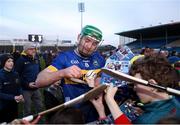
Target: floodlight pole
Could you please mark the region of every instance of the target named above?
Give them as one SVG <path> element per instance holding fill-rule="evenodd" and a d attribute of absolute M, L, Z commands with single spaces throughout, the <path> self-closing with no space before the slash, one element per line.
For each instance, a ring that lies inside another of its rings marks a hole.
<path fill-rule="evenodd" d="M 83 2 L 79 2 L 81 3 L 78 3 L 78 9 L 81 14 L 81 29 L 82 31 L 83 23 L 83 12 L 85 12 L 85 6 Z"/>
<path fill-rule="evenodd" d="M 83 12 L 81 12 L 81 29 L 82 31 L 83 23 Z"/>

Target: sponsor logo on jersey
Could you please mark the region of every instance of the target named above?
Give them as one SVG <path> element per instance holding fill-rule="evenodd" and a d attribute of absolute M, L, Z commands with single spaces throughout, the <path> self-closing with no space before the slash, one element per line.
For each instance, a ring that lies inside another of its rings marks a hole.
<path fill-rule="evenodd" d="M 87 63 L 85 63 L 85 67 L 88 68 L 89 66 L 89 64 Z"/>
<path fill-rule="evenodd" d="M 77 60 L 71 60 L 71 64 L 79 64 L 79 61 Z"/>
<path fill-rule="evenodd" d="M 99 66 L 98 61 L 96 60 L 94 60 L 93 63 L 94 66 Z"/>

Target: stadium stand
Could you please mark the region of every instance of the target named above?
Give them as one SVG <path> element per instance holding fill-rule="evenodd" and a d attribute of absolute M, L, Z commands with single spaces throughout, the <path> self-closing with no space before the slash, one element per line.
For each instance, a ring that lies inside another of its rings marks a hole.
<path fill-rule="evenodd" d="M 170 49 L 175 50 L 179 52 L 180 52 L 180 22 L 175 22 L 177 23 L 173 23 L 156 26 L 139 29 L 117 33 L 114 33 L 117 35 L 130 38 L 136 39 L 136 40 L 130 43 L 124 43 L 127 45 L 133 50 L 135 51 L 147 46 L 151 48 L 172 48 Z"/>

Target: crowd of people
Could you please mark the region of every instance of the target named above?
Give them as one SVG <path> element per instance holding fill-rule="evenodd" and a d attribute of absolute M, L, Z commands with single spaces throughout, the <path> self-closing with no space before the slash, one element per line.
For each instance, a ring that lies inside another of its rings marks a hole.
<path fill-rule="evenodd" d="M 61 111 L 55 111 L 50 113 L 45 116 L 38 116 L 35 120 L 30 122 L 20 119 L 19 121 L 18 107 L 18 103 L 23 103 L 23 117 L 27 116 L 31 114 L 36 114 L 42 111 L 64 103 L 77 97 L 100 85 L 101 85 L 101 76 L 100 72 L 106 62 L 102 55 L 96 50 L 102 41 L 102 31 L 96 27 L 90 25 L 86 25 L 77 37 L 77 47 L 75 50 L 71 50 L 59 53 L 52 61 L 48 60 L 46 56 L 40 55 L 46 60 L 44 66 L 39 65 L 43 63 L 37 55 L 36 48 L 32 43 L 24 45 L 24 50 L 18 57 L 16 53 L 14 57 L 10 54 L 4 54 L 1 58 L 0 83 L 0 123 L 5 122 L 15 124 L 21 123 L 22 124 L 34 124 L 38 123 L 55 124 L 134 124 L 153 124 L 166 123 L 166 119 L 172 119 L 170 123 L 180 123 L 180 101 L 178 95 L 172 95 L 164 91 L 152 87 L 146 86 L 136 83 L 130 83 L 126 86 L 133 87 L 128 91 L 132 91 L 133 95 L 130 95 L 128 99 L 133 96 L 133 102 L 137 103 L 131 107 L 136 115 L 136 119 L 131 119 L 126 112 L 119 107 L 127 100 L 121 100 L 121 98 L 115 97 L 121 89 L 111 84 L 107 86 L 106 90 L 95 98 L 88 101 L 79 103 Z M 165 87 L 173 88 L 179 90 L 180 88 L 180 58 L 177 53 L 172 52 L 173 56 L 164 51 L 156 51 L 153 49 L 145 47 L 139 55 L 134 56 L 131 60 L 131 65 L 129 71 L 129 75 L 149 81 L 149 83 Z M 116 49 L 112 54 L 117 51 Z"/>

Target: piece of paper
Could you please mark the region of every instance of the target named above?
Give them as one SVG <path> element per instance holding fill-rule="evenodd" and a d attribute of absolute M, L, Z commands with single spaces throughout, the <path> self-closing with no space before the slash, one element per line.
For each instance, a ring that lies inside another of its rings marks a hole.
<path fill-rule="evenodd" d="M 134 56 L 133 52 L 126 46 L 121 46 L 119 49 L 106 60 L 106 64 L 105 64 L 104 68 L 109 69 L 115 70 L 121 72 L 128 74 L 131 63 L 130 65 L 130 61 Z M 104 73 L 102 73 L 101 82 L 103 84 L 113 84 L 114 86 L 121 87 L 127 85 L 127 82 L 126 81 L 118 80 Z"/>

